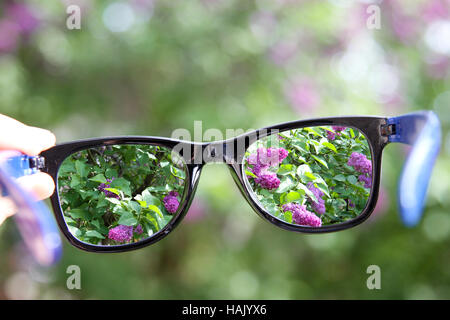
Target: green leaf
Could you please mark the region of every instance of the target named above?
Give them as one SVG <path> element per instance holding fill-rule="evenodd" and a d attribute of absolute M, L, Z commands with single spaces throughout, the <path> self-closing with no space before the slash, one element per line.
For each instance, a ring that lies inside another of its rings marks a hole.
<path fill-rule="evenodd" d="M 276 189 L 276 193 L 283 193 L 293 188 L 295 185 L 292 178 L 289 176 L 282 177 L 279 187 Z"/>
<path fill-rule="evenodd" d="M 106 200 L 116 205 L 120 205 L 121 204 L 120 200 L 119 200 L 115 198 L 106 197 L 105 200 Z"/>
<path fill-rule="evenodd" d="M 77 219 L 88 220 L 89 212 L 86 210 L 88 209 L 74 208 L 76 209 L 72 209 L 67 212 L 72 218 Z"/>
<path fill-rule="evenodd" d="M 111 192 L 115 194 L 120 196 L 120 190 L 119 190 L 115 188 L 105 188 L 104 190 L 110 191 Z"/>
<path fill-rule="evenodd" d="M 97 174 L 97 175 L 93 177 L 88 179 L 88 180 L 101 183 L 106 183 L 107 181 L 104 175 L 102 174 Z"/>
<path fill-rule="evenodd" d="M 170 170 L 172 174 L 173 175 L 179 178 L 184 180 L 185 178 L 185 174 L 184 170 L 181 170 L 171 165 L 170 168 Z"/>
<path fill-rule="evenodd" d="M 308 154 L 309 152 L 309 145 L 308 145 L 304 142 L 297 141 L 293 143 L 293 147 L 299 151 L 301 152 L 299 153 Z"/>
<path fill-rule="evenodd" d="M 317 202 L 317 198 L 315 196 L 304 184 L 300 183 L 297 185 L 297 189 L 298 187 L 300 192 L 300 190 L 303 192 L 310 198 L 314 200 L 316 202 Z"/>
<path fill-rule="evenodd" d="M 147 203 L 146 201 L 138 200 L 137 200 L 135 196 L 136 201 L 139 203 L 142 208 L 146 208 L 147 207 Z"/>
<path fill-rule="evenodd" d="M 277 172 L 278 175 L 285 175 L 291 173 L 295 170 L 295 166 L 291 164 L 284 164 L 282 165 L 281 165 Z"/>
<path fill-rule="evenodd" d="M 313 158 L 321 164 L 328 169 L 328 165 L 326 161 L 321 157 L 315 155 L 311 155 Z"/>
<path fill-rule="evenodd" d="M 68 228 L 70 232 L 74 237 L 78 238 L 82 235 L 82 231 L 76 227 L 69 225 L 68 224 Z"/>
<path fill-rule="evenodd" d="M 346 177 L 344 175 L 340 174 L 332 178 L 334 179 L 334 180 L 342 182 L 346 181 Z"/>
<path fill-rule="evenodd" d="M 163 168 L 170 164 L 168 161 L 164 161 L 160 162 L 160 167 Z"/>
<path fill-rule="evenodd" d="M 111 185 L 112 188 L 116 188 L 120 190 L 125 194 L 130 196 L 131 195 L 130 182 L 124 178 L 117 178 L 112 181 L 110 185 Z"/>
<path fill-rule="evenodd" d="M 108 205 L 108 202 L 104 193 L 100 193 L 100 195 L 98 197 L 98 201 L 96 207 L 96 208 L 103 207 Z"/>
<path fill-rule="evenodd" d="M 307 172 L 311 173 L 312 171 L 308 164 L 302 164 L 304 165 L 300 165 L 297 169 L 297 175 L 301 177 L 302 176 Z"/>
<path fill-rule="evenodd" d="M 289 223 L 292 223 L 292 213 L 291 211 L 287 211 L 285 212 L 284 213 L 284 220 Z"/>
<path fill-rule="evenodd" d="M 105 176 L 110 179 L 114 177 L 115 179 L 118 175 L 118 171 L 116 169 L 108 168 L 105 172 Z"/>
<path fill-rule="evenodd" d="M 70 187 L 73 188 L 77 187 L 81 183 L 80 178 L 78 175 L 75 174 L 71 176 L 71 178 Z"/>
<path fill-rule="evenodd" d="M 336 153 L 337 153 L 337 149 L 336 148 L 332 143 L 325 141 L 326 142 L 322 142 L 322 145 L 335 152 Z"/>
<path fill-rule="evenodd" d="M 94 230 L 90 230 L 85 233 L 85 237 L 96 238 L 101 239 L 105 239 L 105 237 L 98 232 Z"/>
<path fill-rule="evenodd" d="M 118 222 L 118 224 L 129 226 L 133 226 L 137 224 L 137 222 L 138 222 L 134 216 L 131 212 L 125 211 L 121 210 L 123 211 L 119 211 L 122 213 Z"/>
<path fill-rule="evenodd" d="M 288 193 L 285 198 L 286 203 L 293 202 L 302 198 L 302 196 L 299 192 L 293 191 L 292 191 Z"/>
<path fill-rule="evenodd" d="M 158 214 L 162 219 L 163 217 L 163 215 L 161 211 L 157 206 L 153 205 L 149 205 L 148 208 L 152 211 L 153 211 Z"/>
<path fill-rule="evenodd" d="M 161 201 L 156 197 L 151 194 L 148 189 L 147 189 L 142 192 L 142 200 L 146 202 L 147 205 L 149 205 L 151 204 L 159 206 L 161 203 Z"/>
<path fill-rule="evenodd" d="M 157 158 L 152 153 L 148 152 L 146 153 L 148 157 L 148 158 L 153 160 L 157 160 Z"/>
<path fill-rule="evenodd" d="M 87 167 L 85 163 L 79 160 L 76 160 L 75 163 L 75 167 L 76 171 L 80 177 L 86 177 L 88 173 Z"/>
<path fill-rule="evenodd" d="M 357 182 L 357 178 L 355 176 L 351 175 L 350 175 L 348 176 L 347 177 L 347 181 L 352 184 L 356 184 Z"/>
<path fill-rule="evenodd" d="M 62 164 L 59 169 L 58 174 L 59 175 L 68 173 L 73 172 L 75 172 L 75 168 L 74 164 L 71 160 L 71 158 L 67 158 Z"/>
<path fill-rule="evenodd" d="M 257 176 L 248 170 L 245 170 L 246 175 L 254 178 L 257 178 Z"/>
<path fill-rule="evenodd" d="M 324 180 L 320 177 L 317 179 L 316 179 L 315 183 L 314 183 L 316 187 L 320 190 L 329 198 L 330 198 L 330 196 L 328 186 Z"/>
<path fill-rule="evenodd" d="M 154 217 L 149 214 L 146 214 L 145 217 L 154 227 L 156 231 L 159 231 L 159 226 L 157 221 Z"/>
<path fill-rule="evenodd" d="M 318 130 L 321 130 L 317 127 L 307 127 L 303 129 L 309 133 L 312 133 L 314 136 L 323 137 L 320 131 Z"/>

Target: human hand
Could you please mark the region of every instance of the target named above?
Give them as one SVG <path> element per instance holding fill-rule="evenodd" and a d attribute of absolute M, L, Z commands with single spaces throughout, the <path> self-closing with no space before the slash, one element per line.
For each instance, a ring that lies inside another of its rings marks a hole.
<path fill-rule="evenodd" d="M 31 156 L 37 155 L 41 152 L 53 146 L 56 140 L 54 134 L 47 130 L 39 128 L 27 126 L 20 122 L 4 115 L 0 114 L 0 150 L 17 150 Z M 24 189 L 32 193 L 39 199 L 45 199 L 52 195 L 55 187 L 53 180 L 48 174 L 41 172 L 32 175 L 21 177 L 17 180 L 18 184 Z M 0 226 L 9 215 L 15 214 L 15 208 L 11 200 L 6 197 L 0 198 Z"/>

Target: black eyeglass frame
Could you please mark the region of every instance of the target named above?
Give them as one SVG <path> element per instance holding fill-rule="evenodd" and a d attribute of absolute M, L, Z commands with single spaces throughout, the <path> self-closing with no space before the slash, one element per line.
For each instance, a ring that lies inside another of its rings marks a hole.
<path fill-rule="evenodd" d="M 352 116 L 350 117 L 333 117 L 293 121 L 259 129 L 230 139 L 214 142 L 191 142 L 168 138 L 145 136 L 129 136 L 94 138 L 64 143 L 55 146 L 41 153 L 40 170 L 47 173 L 53 178 L 56 188 L 50 199 L 57 222 L 61 231 L 71 244 L 80 249 L 93 252 L 123 252 L 145 247 L 162 239 L 170 233 L 183 219 L 187 213 L 195 194 L 203 166 L 211 162 L 225 162 L 228 166 L 237 185 L 243 196 L 260 217 L 285 230 L 307 233 L 321 233 L 338 231 L 350 228 L 360 224 L 368 218 L 375 208 L 379 193 L 381 170 L 382 151 L 389 142 L 390 128 L 387 118 L 374 116 Z M 143 144 L 159 146 L 178 151 L 185 162 L 186 168 L 185 188 L 178 211 L 171 221 L 162 229 L 149 238 L 134 243 L 110 246 L 103 246 L 86 243 L 79 240 L 71 234 L 65 221 L 59 198 L 58 177 L 58 171 L 63 161 L 72 154 L 82 150 L 104 146 L 122 144 Z M 365 209 L 358 217 L 340 224 L 317 227 L 308 227 L 290 224 L 273 216 L 259 204 L 248 183 L 244 169 L 244 160 L 245 152 L 249 146 L 257 140 L 278 132 L 316 126 L 337 126 L 354 127 L 366 136 L 372 155 L 372 187 Z M 203 156 L 200 161 L 196 161 L 199 155 Z M 222 155 L 219 159 L 213 155 Z M 211 155 L 205 159 L 204 154 Z M 240 149 L 235 146 L 245 146 Z"/>

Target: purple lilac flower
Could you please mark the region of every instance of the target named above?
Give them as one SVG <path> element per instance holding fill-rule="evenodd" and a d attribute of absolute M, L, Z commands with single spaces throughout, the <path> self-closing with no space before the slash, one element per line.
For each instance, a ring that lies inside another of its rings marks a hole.
<path fill-rule="evenodd" d="M 341 131 L 345 130 L 347 128 L 344 126 L 332 126 L 332 128 L 336 133 L 339 137 L 341 135 Z"/>
<path fill-rule="evenodd" d="M 135 233 L 140 235 L 141 234 L 143 233 L 143 229 L 141 225 L 139 224 L 134 230 Z"/>
<path fill-rule="evenodd" d="M 168 193 L 168 194 L 163 200 L 164 205 L 166 209 L 168 212 L 173 214 L 174 213 L 178 210 L 179 204 L 179 202 L 177 198 L 179 196 L 178 192 L 174 191 L 172 191 Z"/>
<path fill-rule="evenodd" d="M 331 141 L 335 140 L 335 133 L 331 131 L 328 131 L 327 129 L 327 138 L 330 142 Z"/>
<path fill-rule="evenodd" d="M 348 201 L 348 206 L 354 208 L 355 206 L 355 205 L 350 199 L 346 200 Z"/>
<path fill-rule="evenodd" d="M 310 198 L 309 201 L 310 199 L 311 206 L 316 213 L 320 214 L 324 214 L 326 209 L 325 207 L 325 203 L 324 199 L 321 198 L 324 194 L 320 189 L 316 188 L 312 182 L 309 182 L 307 186 L 309 190 L 313 193 L 317 200 L 318 201 L 314 201 L 314 200 Z"/>
<path fill-rule="evenodd" d="M 358 177 L 358 179 L 359 181 L 364 183 L 364 188 L 371 188 L 372 184 L 372 175 L 370 174 L 368 175 L 364 174 L 363 174 Z"/>
<path fill-rule="evenodd" d="M 289 203 L 282 206 L 283 213 L 284 212 L 289 211 L 292 213 L 292 218 L 295 223 L 299 225 L 302 225 L 314 227 L 320 227 L 322 224 L 322 220 L 313 213 L 307 210 L 305 205 L 301 205 L 294 203 Z"/>
<path fill-rule="evenodd" d="M 268 173 L 267 169 L 270 167 L 266 165 L 262 165 L 258 163 L 256 164 L 255 164 L 251 170 L 253 174 L 257 176 L 257 177 L 261 175 L 261 174 Z"/>
<path fill-rule="evenodd" d="M 254 182 L 258 184 L 263 188 L 270 190 L 275 189 L 279 187 L 280 181 L 275 173 L 268 171 L 270 166 L 276 166 L 286 158 L 288 154 L 287 150 L 283 148 L 258 148 L 256 152 L 250 155 L 247 159 L 248 163 L 253 166 L 251 170 L 256 177 Z"/>
<path fill-rule="evenodd" d="M 275 166 L 282 162 L 287 156 L 288 155 L 288 151 L 283 148 L 258 148 L 256 154 L 256 164 Z M 251 159 L 254 160 L 254 158 Z"/>
<path fill-rule="evenodd" d="M 255 182 L 261 186 L 262 188 L 270 190 L 278 188 L 280 184 L 280 181 L 275 173 L 266 173 L 259 175 L 255 180 Z"/>
<path fill-rule="evenodd" d="M 179 193 L 176 191 L 170 191 L 168 194 L 168 196 L 175 197 L 179 197 Z"/>
<path fill-rule="evenodd" d="M 131 226 L 120 225 L 118 226 L 113 228 L 109 230 L 108 237 L 110 239 L 119 242 L 127 242 L 131 240 L 133 235 L 133 227 Z"/>
<path fill-rule="evenodd" d="M 370 160 L 369 161 L 365 155 L 357 152 L 353 152 L 350 157 L 347 163 L 350 166 L 354 167 L 355 170 L 361 173 L 366 173 L 368 174 L 372 172 L 372 163 Z"/>
<path fill-rule="evenodd" d="M 106 197 L 120 199 L 120 196 L 108 190 L 105 189 L 110 188 L 110 184 L 114 179 L 114 177 L 110 179 L 107 179 L 107 183 L 101 183 L 98 187 L 97 189 L 105 194 Z"/>

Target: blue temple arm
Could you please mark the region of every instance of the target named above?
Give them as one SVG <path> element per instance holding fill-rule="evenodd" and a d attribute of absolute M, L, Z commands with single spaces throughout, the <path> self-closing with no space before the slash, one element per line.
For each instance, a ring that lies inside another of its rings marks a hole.
<path fill-rule="evenodd" d="M 441 127 L 439 119 L 435 113 L 431 111 L 421 111 L 390 118 L 387 121 L 389 125 L 393 125 L 393 132 L 389 137 L 389 142 L 397 142 L 413 146 L 411 147 L 403 168 L 398 186 L 398 202 L 400 215 L 402 220 L 405 225 L 411 227 L 417 225 L 422 216 L 429 182 L 436 159 L 439 153 L 441 142 Z"/>
<path fill-rule="evenodd" d="M 38 172 L 36 167 L 40 158 L 27 156 L 14 151 L 2 151 L 0 154 L 0 188 L 1 192 L 0 197 L 8 197 L 13 201 L 16 208 L 16 213 L 14 218 L 24 241 L 37 262 L 44 266 L 50 266 L 56 263 L 60 259 L 62 252 L 62 245 L 57 226 L 51 213 L 47 207 L 43 202 L 38 201 L 30 194 L 24 190 L 16 183 L 15 179 L 20 177 Z"/>

